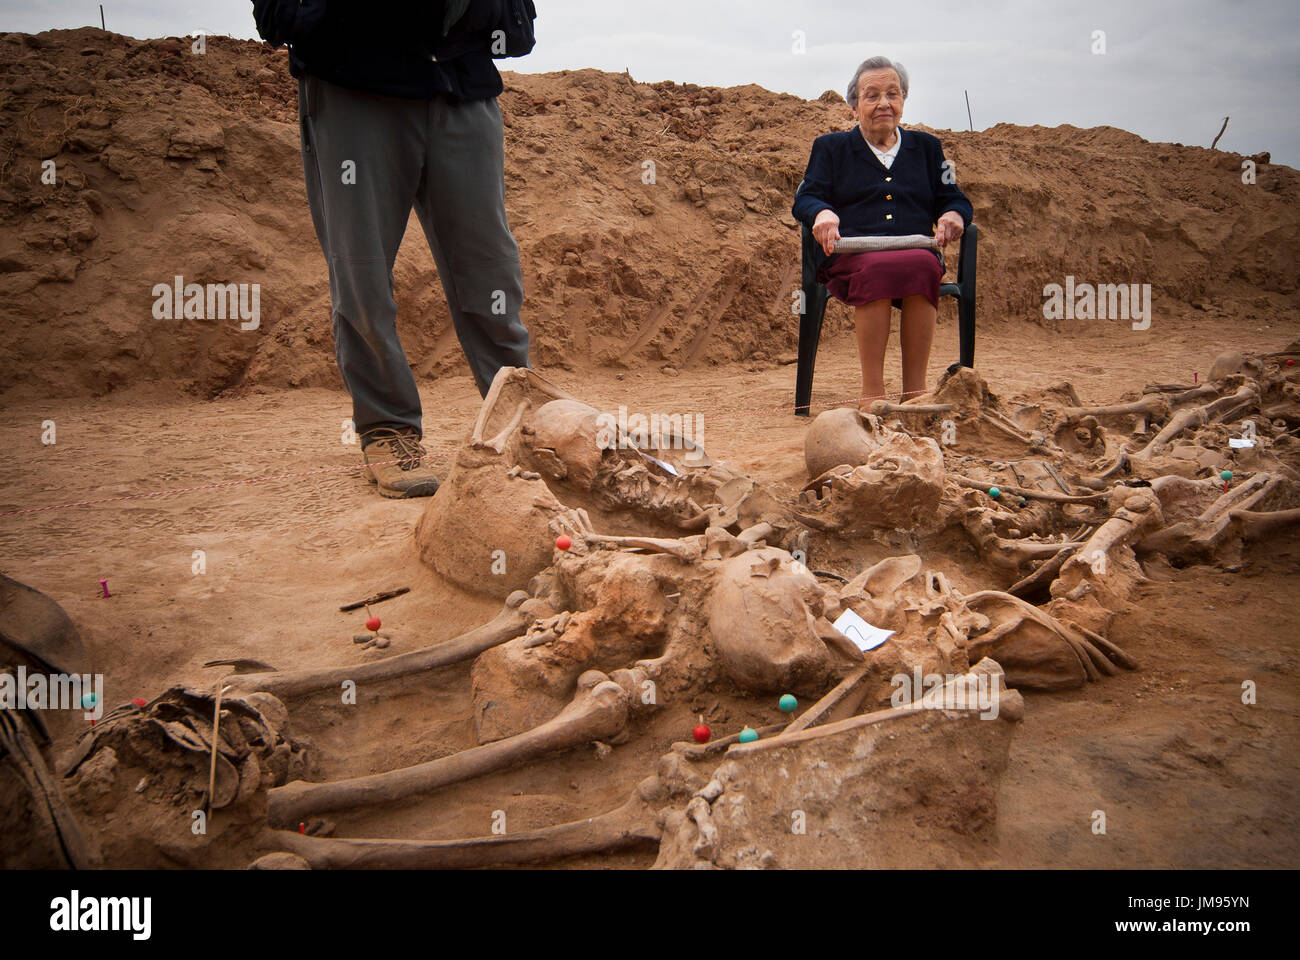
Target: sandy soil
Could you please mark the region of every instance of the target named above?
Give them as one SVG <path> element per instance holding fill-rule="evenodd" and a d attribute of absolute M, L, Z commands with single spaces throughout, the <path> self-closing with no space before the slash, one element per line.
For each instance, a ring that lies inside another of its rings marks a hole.
<path fill-rule="evenodd" d="M 339 422 L 349 411 L 343 392 L 309 389 L 214 402 L 175 401 L 140 392 L 100 400 L 16 404 L 7 410 L 0 441 L 6 453 L 1 511 L 326 468 L 337 473 L 2 518 L 0 544 L 6 572 L 49 593 L 66 607 L 107 679 L 110 702 L 154 694 L 171 682 L 211 683 L 201 663 L 215 657 L 252 656 L 281 667 L 348 664 L 363 657 L 349 641 L 361 618 L 336 607 L 381 589 L 409 584 L 413 592 L 378 608 L 399 652 L 454 635 L 492 616 L 495 604 L 456 591 L 418 563 L 411 535 L 423 503 L 382 500 L 352 471 L 358 453 L 340 442 Z M 1031 694 L 999 799 L 1000 866 L 1294 866 L 1300 861 L 1297 825 L 1299 667 L 1289 621 L 1300 565 L 1295 541 L 1280 539 L 1249 555 L 1239 574 L 1204 567 L 1147 569 L 1153 580 L 1115 622 L 1112 638 L 1141 660 L 1141 669 L 1068 694 Z M 686 736 L 697 708 L 717 727 L 774 722 L 764 704 L 712 701 L 669 712 L 606 761 L 583 752 L 468 784 L 379 816 L 340 819 L 340 834 L 438 838 L 487 832 L 493 810 L 506 809 L 513 831 L 588 815 L 615 807 L 673 741 Z M 603 370 L 581 379 L 552 371 L 556 382 L 597 404 L 676 409 L 686 397 L 706 413 L 706 442 L 715 456 L 787 491 L 803 481 L 802 434 L 807 422 L 788 414 L 794 368 L 733 366 L 643 377 Z M 1132 384 L 1204 373 L 1208 355 L 1255 341 L 1211 321 L 1188 321 L 1179 340 L 1138 336 L 1116 325 L 1107 335 L 1064 337 L 1037 332 L 980 342 L 980 371 L 1005 396 L 1069 376 L 1086 399 L 1114 398 Z M 467 665 L 343 707 L 321 696 L 294 707 L 294 725 L 324 748 L 327 776 L 357 775 L 473 745 Z M 221 816 L 208 843 L 195 844 L 180 813 L 146 843 L 138 836 L 130 803 L 87 815 L 112 863 L 240 865 L 266 849 L 252 832 L 222 839 Z M 444 462 L 478 410 L 478 398 L 466 374 L 424 385 L 428 444 Z M 817 402 L 853 395 L 857 372 L 851 340 L 842 337 L 824 345 Z M 956 351 L 951 322 L 941 325 L 934 372 Z M 48 418 L 59 423 L 58 445 L 41 447 L 38 424 Z M 636 850 L 605 862 L 645 867 L 654 853 Z M 1108 834 L 1091 834 L 1092 811 L 1107 811 Z M 1259 687 L 1258 705 L 1240 703 L 1245 678 Z M 206 551 L 207 573 L 191 573 L 195 549 Z M 100 577 L 108 577 L 112 599 L 98 598 Z"/>

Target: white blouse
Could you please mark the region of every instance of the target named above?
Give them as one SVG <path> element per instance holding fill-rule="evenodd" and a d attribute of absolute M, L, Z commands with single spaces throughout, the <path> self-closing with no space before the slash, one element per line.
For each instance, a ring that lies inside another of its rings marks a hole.
<path fill-rule="evenodd" d="M 887 150 L 881 151 L 863 135 L 863 139 L 866 140 L 867 144 L 886 169 L 890 169 L 895 159 L 901 144 L 903 129 L 898 127 L 893 145 Z"/>

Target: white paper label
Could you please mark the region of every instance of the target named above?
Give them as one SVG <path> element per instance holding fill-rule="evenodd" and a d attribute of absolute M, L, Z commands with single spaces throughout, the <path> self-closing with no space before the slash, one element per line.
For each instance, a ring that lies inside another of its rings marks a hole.
<path fill-rule="evenodd" d="M 661 460 L 650 455 L 642 451 L 638 450 L 641 456 L 655 464 L 673 476 L 679 476 L 678 472 L 672 464 Z"/>
<path fill-rule="evenodd" d="M 879 646 L 892 635 L 894 631 L 889 631 L 873 626 L 851 610 L 846 610 L 834 623 L 835 628 L 851 640 L 863 651 L 871 650 Z"/>

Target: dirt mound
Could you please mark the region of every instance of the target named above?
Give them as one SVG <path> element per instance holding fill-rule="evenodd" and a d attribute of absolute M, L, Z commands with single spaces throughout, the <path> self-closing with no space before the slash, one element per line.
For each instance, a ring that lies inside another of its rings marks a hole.
<path fill-rule="evenodd" d="M 252 42 L 209 37 L 202 55 L 186 40 L 141 41 L 91 29 L 0 36 L 0 211 L 0 296 L 6 324 L 0 393 L 75 397 L 157 379 L 205 396 L 257 387 L 336 386 L 327 276 L 307 211 L 297 138 L 296 89 L 283 52 Z M 522 253 L 534 362 L 540 367 L 687 367 L 726 362 L 778 363 L 793 356 L 797 335 L 791 295 L 798 282 L 798 231 L 788 207 L 816 135 L 850 126 L 838 95 L 809 101 L 750 85 L 723 89 L 635 82 L 629 75 L 582 70 L 540 75 L 507 74 L 501 105 L 506 124 L 508 210 Z M 1242 184 L 1240 156 L 1142 140 L 1120 130 L 997 126 L 980 133 L 942 133 L 980 224 L 981 326 L 1069 323 L 1042 319 L 1043 287 L 1072 275 L 1080 282 L 1152 284 L 1153 336 L 1168 337 L 1196 308 L 1235 321 L 1294 314 L 1300 219 L 1295 170 L 1259 162 L 1256 185 Z M 415 221 L 394 270 L 404 346 L 419 378 L 467 375 L 428 249 Z M 156 319 L 154 286 L 187 283 L 260 285 L 260 325 L 244 331 L 238 319 Z M 848 323 L 848 311 L 835 304 L 827 315 L 831 332 Z M 41 182 L 45 160 L 55 161 L 56 185 Z"/>

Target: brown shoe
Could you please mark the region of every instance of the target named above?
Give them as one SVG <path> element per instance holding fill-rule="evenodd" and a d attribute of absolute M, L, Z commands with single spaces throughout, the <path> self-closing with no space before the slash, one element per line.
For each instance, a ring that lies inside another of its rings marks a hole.
<path fill-rule="evenodd" d="M 366 464 L 365 475 L 370 482 L 377 484 L 381 495 L 391 498 L 408 498 L 434 495 L 440 484 L 427 461 L 428 451 L 421 445 L 419 436 L 412 430 L 398 430 L 387 428 L 378 428 L 366 433 L 364 438 L 367 442 L 363 449 L 363 458 Z"/>

